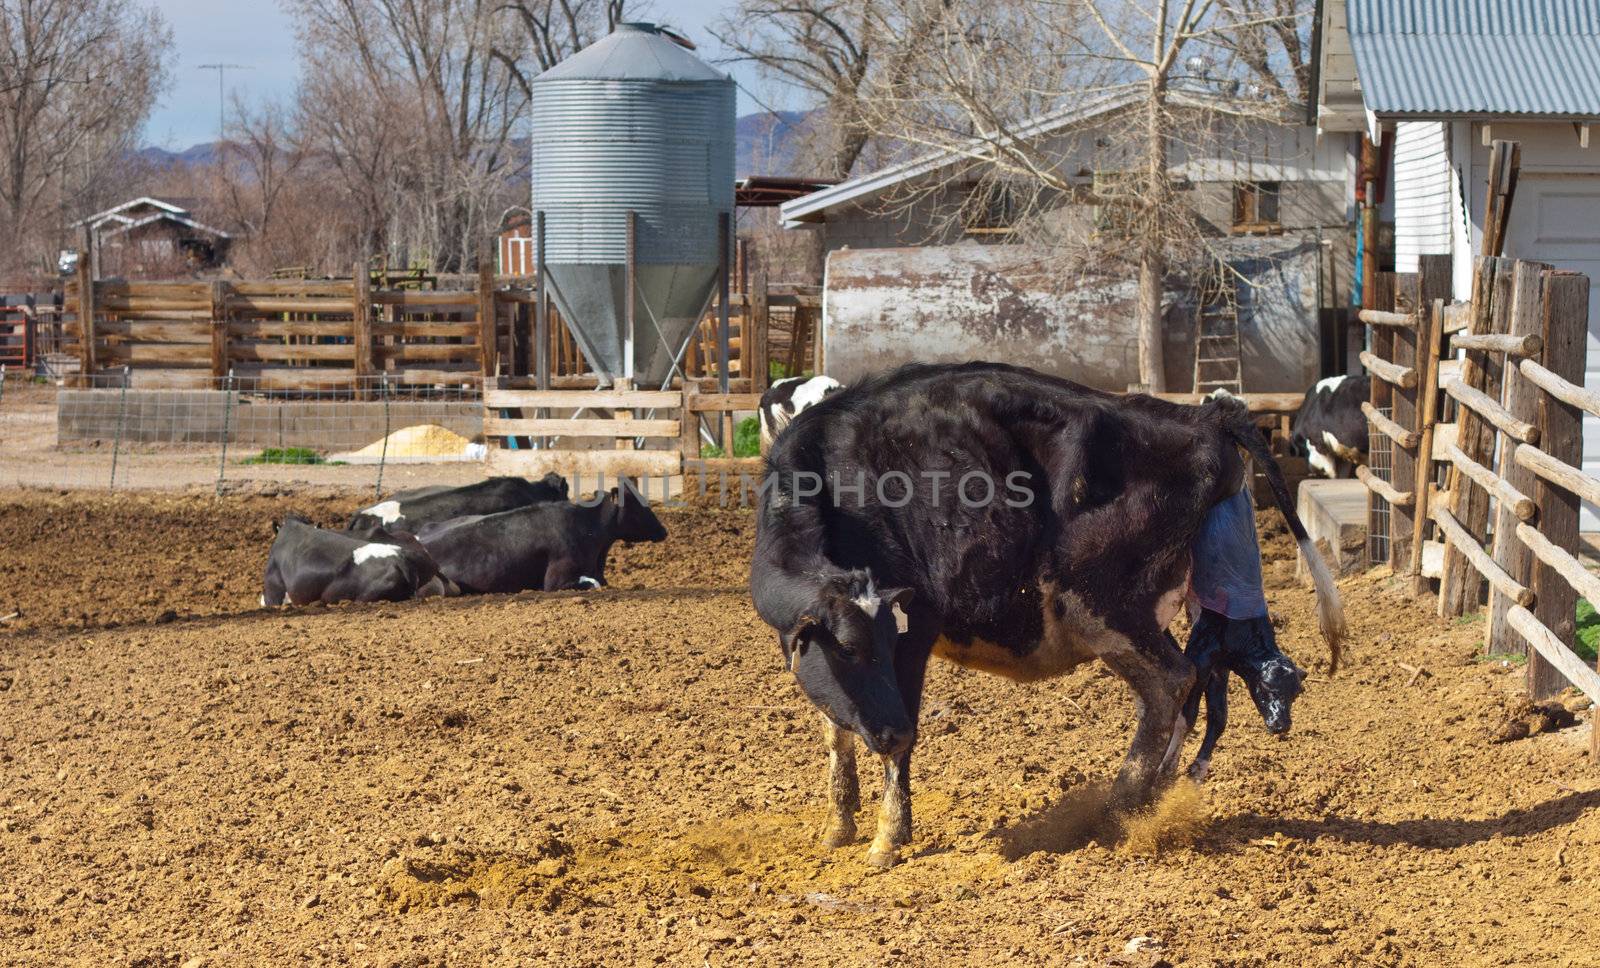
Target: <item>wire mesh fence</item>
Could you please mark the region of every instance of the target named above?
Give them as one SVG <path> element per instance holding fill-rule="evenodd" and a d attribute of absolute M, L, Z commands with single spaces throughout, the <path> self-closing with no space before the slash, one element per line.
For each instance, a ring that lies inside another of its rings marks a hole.
<path fill-rule="evenodd" d="M 1368 561 L 1375 564 L 1389 561 L 1391 522 L 1390 504 L 1376 493 L 1371 493 L 1367 542 Z M 1368 467 L 1373 474 L 1386 483 L 1392 483 L 1393 475 L 1392 466 L 1393 444 L 1388 436 L 1369 424 L 1369 446 Z M 1391 415 L 1391 407 L 1383 407 L 1378 410 L 1385 416 Z"/>
<path fill-rule="evenodd" d="M 478 390 L 469 386 L 399 387 L 379 375 L 338 389 L 284 390 L 255 378 L 229 376 L 201 381 L 197 388 L 146 386 L 128 372 L 73 378 L 60 385 L 24 373 L 0 373 L 0 486 L 119 490 L 210 486 L 219 493 L 256 482 L 291 482 L 374 489 L 429 483 L 464 483 L 484 476 L 482 405 Z"/>

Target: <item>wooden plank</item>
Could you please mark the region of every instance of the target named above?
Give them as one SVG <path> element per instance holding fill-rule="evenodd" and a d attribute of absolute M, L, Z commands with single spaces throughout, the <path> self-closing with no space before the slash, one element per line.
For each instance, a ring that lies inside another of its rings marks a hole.
<path fill-rule="evenodd" d="M 213 313 L 211 301 L 207 298 L 195 300 L 113 299 L 101 299 L 98 304 L 102 312 L 123 315 L 140 315 L 171 318 L 195 318 L 195 314 L 202 313 L 208 317 Z"/>
<path fill-rule="evenodd" d="M 1521 502 L 1509 502 L 1504 494 L 1497 495 L 1492 555 L 1495 561 L 1518 582 L 1531 584 L 1532 561 L 1527 543 L 1516 539 L 1515 533 L 1521 524 L 1532 519 L 1537 507 L 1530 496 L 1537 485 L 1534 474 L 1515 460 L 1515 451 L 1522 445 L 1514 436 L 1503 437 L 1496 458 L 1497 479 L 1508 489 L 1523 498 Z M 1539 353 L 1543 348 L 1541 332 L 1542 270 L 1549 267 L 1536 263 L 1518 261 L 1512 271 L 1512 304 L 1508 321 L 1508 339 L 1537 338 Z M 1512 603 L 1502 594 L 1491 589 L 1487 630 L 1489 654 L 1525 654 L 1528 646 L 1508 625 L 1507 612 Z M 1507 367 L 1504 372 L 1504 407 L 1513 418 L 1530 423 L 1538 420 L 1538 387 L 1521 374 L 1520 367 Z"/>
<path fill-rule="evenodd" d="M 1416 313 L 1406 313 L 1392 312 L 1374 309 L 1362 309 L 1357 314 L 1360 321 L 1367 325 L 1380 327 L 1403 328 L 1416 328 L 1418 321 Z"/>
<path fill-rule="evenodd" d="M 1478 542 L 1461 524 L 1447 508 L 1440 504 L 1433 509 L 1432 516 L 1446 540 L 1447 545 L 1463 555 L 1469 566 L 1496 588 L 1519 605 L 1526 607 L 1534 603 L 1535 597 L 1533 590 L 1517 582 L 1498 566 Z"/>
<path fill-rule="evenodd" d="M 482 358 L 477 345 L 472 343 L 452 344 L 429 344 L 405 343 L 374 346 L 376 358 L 381 361 L 414 362 L 471 361 L 479 363 L 480 373 Z"/>
<path fill-rule="evenodd" d="M 694 405 L 699 412 L 753 411 L 759 408 L 761 393 L 732 393 L 728 394 L 710 393 L 697 393 L 694 398 Z"/>
<path fill-rule="evenodd" d="M 433 385 L 456 386 L 465 384 L 476 385 L 480 383 L 482 378 L 475 361 L 471 365 L 458 369 L 434 368 L 405 368 L 390 372 L 391 382 L 408 385 Z"/>
<path fill-rule="evenodd" d="M 1472 316 L 1472 307 L 1471 302 L 1453 304 L 1446 307 L 1442 331 L 1446 334 L 1454 334 L 1463 332 L 1469 328 Z"/>
<path fill-rule="evenodd" d="M 1371 492 L 1382 498 L 1392 506 L 1411 506 L 1414 502 L 1414 494 L 1408 491 L 1404 492 L 1397 491 L 1391 484 L 1381 479 L 1365 465 L 1357 465 L 1355 471 L 1356 476 L 1367 488 Z"/>
<path fill-rule="evenodd" d="M 102 298 L 108 299 L 140 297 L 150 298 L 183 299 L 204 303 L 210 299 L 210 284 L 206 282 L 186 283 L 174 282 L 102 280 L 95 282 L 97 302 Z"/>
<path fill-rule="evenodd" d="M 487 436 L 552 436 L 610 438 L 663 437 L 678 438 L 681 430 L 679 420 L 637 419 L 527 418 L 503 418 L 485 415 L 483 433 Z"/>
<path fill-rule="evenodd" d="M 687 461 L 686 470 L 697 471 L 704 473 L 725 473 L 748 474 L 754 476 L 760 475 L 764 469 L 762 457 L 725 458 L 695 458 Z"/>
<path fill-rule="evenodd" d="M 244 339 L 255 339 L 285 337 L 327 337 L 348 338 L 353 336 L 351 321 L 286 321 L 266 319 L 236 320 L 228 320 L 227 329 L 230 337 Z"/>
<path fill-rule="evenodd" d="M 1521 522 L 1514 526 L 1515 537 L 1523 544 L 1530 555 L 1555 570 L 1583 597 L 1592 602 L 1600 601 L 1600 577 L 1587 570 L 1575 556 L 1557 546 L 1547 538 L 1532 524 Z"/>
<path fill-rule="evenodd" d="M 1584 378 L 1589 290 L 1589 280 L 1581 274 L 1549 270 L 1541 274 L 1543 289 L 1542 334 L 1545 346 L 1542 365 L 1567 382 L 1581 384 Z M 1534 565 L 1531 584 L 1538 599 L 1534 615 L 1554 641 L 1571 650 L 1576 640 L 1576 593 L 1555 568 L 1542 561 Z M 1539 424 L 1543 433 L 1540 450 L 1554 462 L 1582 467 L 1582 409 L 1548 394 L 1540 395 Z M 1534 496 L 1539 508 L 1539 531 L 1555 546 L 1573 555 L 1577 553 L 1580 504 L 1577 494 L 1554 485 L 1541 476 L 1535 486 Z M 1538 655 L 1530 655 L 1527 667 L 1528 691 L 1537 700 L 1559 693 L 1567 678 L 1560 664 L 1540 649 Z M 1596 739 L 1592 754 L 1600 756 L 1600 739 Z M 1517 448 L 1520 457 L 1527 448 Z"/>
<path fill-rule="evenodd" d="M 1360 361 L 1371 375 L 1397 388 L 1406 389 L 1415 388 L 1417 381 L 1417 374 L 1414 368 L 1396 364 L 1378 357 L 1372 351 L 1362 351 L 1359 357 Z"/>
<path fill-rule="evenodd" d="M 462 322 L 442 321 L 415 321 L 381 322 L 372 324 L 372 334 L 376 337 L 389 337 L 405 339 L 428 338 L 455 338 L 472 341 L 474 349 L 479 331 L 476 320 Z"/>
<path fill-rule="evenodd" d="M 247 369 L 236 366 L 236 375 L 244 380 L 246 388 L 264 391 L 275 390 L 315 391 L 320 390 L 348 390 L 354 387 L 354 369 L 327 367 L 252 367 Z"/>
<path fill-rule="evenodd" d="M 236 281 L 230 284 L 237 295 L 248 298 L 276 298 L 299 299 L 315 298 L 353 300 L 353 279 L 339 280 L 276 280 Z"/>
<path fill-rule="evenodd" d="M 101 340 L 119 342 L 150 342 L 211 343 L 211 327 L 209 323 L 189 322 L 108 320 L 102 319 L 96 323 L 96 334 Z"/>
<path fill-rule="evenodd" d="M 1530 471 L 1543 481 L 1561 488 L 1585 501 L 1600 503 L 1600 481 L 1579 469 L 1551 456 L 1540 448 L 1530 445 L 1523 445 L 1516 449 L 1513 459 L 1520 466 Z M 1537 483 L 1533 489 L 1537 496 L 1538 488 Z"/>
<path fill-rule="evenodd" d="M 1249 412 L 1261 414 L 1280 413 L 1293 413 L 1299 410 L 1304 401 L 1304 393 L 1245 393 L 1235 395 L 1244 401 Z M 1203 404 L 1209 395 L 1198 393 L 1172 393 L 1162 392 L 1148 395 L 1170 402 L 1194 406 Z"/>
<path fill-rule="evenodd" d="M 1565 403 L 1578 407 L 1595 416 L 1600 416 L 1600 392 L 1565 380 L 1535 360 L 1522 360 L 1517 367 L 1520 374 L 1541 389 Z"/>
<path fill-rule="evenodd" d="M 610 390 L 509 390 L 485 389 L 484 405 L 489 408 L 514 408 L 539 407 L 581 409 L 676 409 L 683 399 L 678 391 Z"/>
<path fill-rule="evenodd" d="M 1452 339 L 1452 346 L 1457 349 L 1472 349 L 1505 354 L 1528 358 L 1537 358 L 1543 349 L 1542 338 L 1536 333 L 1519 334 L 1508 333 L 1506 334 L 1463 334 Z"/>
<path fill-rule="evenodd" d="M 1420 441 L 1420 433 L 1408 430 L 1380 412 L 1368 401 L 1362 401 L 1361 410 L 1373 427 L 1388 437 L 1399 447 L 1410 450 L 1417 448 Z"/>
<path fill-rule="evenodd" d="M 231 345 L 231 356 L 237 362 L 314 361 L 353 361 L 355 357 L 355 347 L 353 343 L 335 344 L 297 344 L 236 342 Z"/>
<path fill-rule="evenodd" d="M 1485 393 L 1469 386 L 1459 379 L 1446 384 L 1445 390 L 1448 394 L 1500 431 L 1523 443 L 1539 444 L 1539 428 L 1533 424 L 1517 418 L 1502 405 Z"/>
<path fill-rule="evenodd" d="M 1450 445 L 1447 454 L 1456 468 L 1502 503 L 1502 508 L 1514 519 L 1524 521 L 1532 520 L 1537 510 L 1534 501 L 1488 468 L 1471 459 L 1455 445 Z"/>
<path fill-rule="evenodd" d="M 101 306 L 102 317 L 108 317 L 112 320 L 138 323 L 143 322 L 164 322 L 203 321 L 208 322 L 217 317 L 211 308 L 191 310 L 168 310 L 144 312 L 122 311 L 111 313 Z M 105 323 L 107 319 L 103 318 L 100 322 Z"/>
<path fill-rule="evenodd" d="M 1551 667 L 1563 681 L 1563 686 L 1569 682 L 1595 703 L 1600 704 L 1600 674 L 1584 665 L 1582 660 L 1551 630 L 1526 608 L 1514 607 L 1508 611 L 1508 623 L 1532 645 L 1538 658 Z"/>
<path fill-rule="evenodd" d="M 397 307 L 401 311 L 417 309 L 436 309 L 440 307 L 452 307 L 465 311 L 474 311 L 478 304 L 478 292 L 470 290 L 431 291 L 403 290 L 372 290 L 371 295 L 372 304 Z M 510 297 L 510 293 L 497 293 L 497 298 Z"/>
<path fill-rule="evenodd" d="M 243 295 L 236 289 L 227 302 L 227 307 L 230 311 L 242 313 L 287 313 L 352 315 L 356 309 L 353 299 L 343 298 L 263 296 Z"/>
<path fill-rule="evenodd" d="M 759 389 L 767 387 L 770 380 L 770 355 L 768 341 L 770 325 L 770 314 L 767 270 L 764 265 L 756 270 L 749 293 L 749 302 L 745 316 L 751 335 L 751 366 L 748 375 L 756 381 L 754 385 Z"/>
<path fill-rule="evenodd" d="M 623 476 L 675 476 L 682 472 L 682 458 L 677 450 L 647 450 L 643 451 L 531 449 L 527 450 L 510 450 L 491 448 L 488 452 L 488 466 L 491 473 L 537 477 L 550 472 L 592 480 L 601 475 L 614 479 Z"/>
<path fill-rule="evenodd" d="M 1505 331 L 1508 325 L 1512 265 L 1508 259 L 1480 258 L 1474 278 L 1474 315 L 1470 332 L 1478 335 Z M 1447 542 L 1438 612 L 1443 617 L 1459 616 L 1478 609 L 1481 584 L 1471 570 L 1470 563 L 1454 542 Z M 1480 546 L 1488 526 L 1488 493 L 1468 481 L 1457 467 L 1450 472 L 1451 516 Z M 1504 359 L 1495 355 L 1469 349 L 1464 356 L 1461 380 L 1447 384 L 1447 393 L 1452 386 L 1470 387 L 1491 401 L 1498 399 Z M 1459 408 L 1457 447 L 1475 462 L 1486 465 L 1493 458 L 1495 431 L 1471 406 Z"/>
<path fill-rule="evenodd" d="M 102 365 L 162 366 L 192 364 L 210 367 L 212 350 L 210 342 L 202 343 L 128 343 L 104 344 L 96 351 L 97 357 Z"/>

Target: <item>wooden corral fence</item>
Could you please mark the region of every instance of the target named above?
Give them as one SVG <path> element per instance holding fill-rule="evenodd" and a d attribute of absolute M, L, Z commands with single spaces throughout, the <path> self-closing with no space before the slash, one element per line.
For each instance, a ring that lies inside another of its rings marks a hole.
<path fill-rule="evenodd" d="M 88 260 L 80 260 L 81 274 L 67 285 L 65 336 L 86 375 L 127 372 L 134 386 L 200 388 L 232 374 L 265 391 L 311 391 L 367 388 L 383 377 L 393 386 L 482 386 L 485 377 L 504 378 L 513 386 L 528 388 L 536 383 L 536 289 L 526 277 L 495 277 L 486 269 L 475 276 L 436 280 L 457 288 L 373 287 L 365 263 L 356 266 L 351 279 L 188 282 L 88 281 Z M 765 277 L 759 274 L 753 286 L 730 297 L 730 392 L 758 392 L 766 387 L 769 308 Z M 594 389 L 598 384 L 569 329 L 549 305 L 549 389 Z M 716 306 L 711 307 L 704 330 L 712 339 L 709 353 L 692 339 L 685 370 L 691 380 L 717 377 Z M 780 305 L 795 297 L 779 293 Z"/>
<path fill-rule="evenodd" d="M 1470 304 L 1446 306 L 1448 260 L 1425 258 L 1419 274 L 1394 277 L 1394 310 L 1365 309 L 1358 316 L 1371 330 L 1371 349 L 1361 357 L 1373 379 L 1372 399 L 1364 409 L 1373 434 L 1392 442 L 1392 467 L 1386 475 L 1363 467 L 1359 475 L 1369 490 L 1369 508 L 1388 512 L 1389 563 L 1417 594 L 1431 594 L 1437 573 L 1439 614 L 1458 617 L 1488 604 L 1487 645 L 1491 653 L 1527 653 L 1529 693 L 1545 698 L 1570 684 L 1600 703 L 1600 675 L 1574 653 L 1577 595 L 1600 602 L 1600 579 L 1578 561 L 1580 500 L 1600 502 L 1600 481 L 1582 471 L 1582 413 L 1600 414 L 1600 394 L 1583 386 L 1589 278 L 1535 263 L 1486 256 L 1477 263 Z M 1443 556 L 1429 555 L 1428 527 L 1436 532 Z M 1453 424 L 1437 420 L 1446 409 L 1456 415 Z M 1429 558 L 1443 558 L 1437 569 L 1426 566 Z"/>

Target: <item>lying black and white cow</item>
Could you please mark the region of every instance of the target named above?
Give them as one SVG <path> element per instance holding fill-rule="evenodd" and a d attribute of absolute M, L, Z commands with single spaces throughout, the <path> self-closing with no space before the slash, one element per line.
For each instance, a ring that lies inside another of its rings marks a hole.
<path fill-rule="evenodd" d="M 493 477 L 471 484 L 457 487 L 432 486 L 399 493 L 355 513 L 347 527 L 352 530 L 375 525 L 415 533 L 422 525 L 470 515 L 491 514 L 537 503 L 567 500 L 568 484 L 561 475 L 550 473 L 537 482 L 518 477 Z"/>
<path fill-rule="evenodd" d="M 466 592 L 486 593 L 599 587 L 605 584 L 605 567 L 610 548 L 616 542 L 657 542 L 665 539 L 666 529 L 644 501 L 633 495 L 620 496 L 615 488 L 596 502 L 544 502 L 489 515 L 478 515 L 422 526 L 417 536 L 438 564 L 441 572 Z"/>
<path fill-rule="evenodd" d="M 797 414 L 812 406 L 843 387 L 839 382 L 826 376 L 784 378 L 775 382 L 763 393 L 759 402 L 760 449 L 763 454 L 768 452 L 772 443 Z"/>
<path fill-rule="evenodd" d="M 263 606 L 298 605 L 347 601 L 398 601 L 459 593 L 453 584 L 441 576 L 433 560 L 416 539 L 404 533 L 389 533 L 380 528 L 370 528 L 359 535 L 316 528 L 301 517 L 290 515 L 279 524 L 269 554 L 261 600 Z"/>
<path fill-rule="evenodd" d="M 1364 374 L 1356 376 L 1339 376 L 1323 379 L 1306 393 L 1302 406 L 1296 413 L 1291 426 L 1291 445 L 1294 453 L 1308 457 L 1312 467 L 1328 478 L 1353 477 L 1355 466 L 1366 463 L 1368 447 L 1368 421 L 1361 411 L 1361 404 L 1369 399 L 1370 377 Z"/>
<path fill-rule="evenodd" d="M 826 721 L 833 816 L 825 841 L 836 846 L 852 840 L 858 799 L 852 732 L 884 761 L 885 791 L 869 863 L 890 866 L 912 831 L 909 766 L 927 662 L 932 656 L 1026 682 L 1055 676 L 1096 657 L 1132 686 L 1140 713 L 1132 744 L 1113 786 L 1113 805 L 1124 810 L 1148 802 L 1171 775 L 1191 722 L 1183 713 L 1198 674 L 1167 630 L 1190 586 L 1193 541 L 1214 509 L 1244 486 L 1241 446 L 1263 466 L 1281 513 L 1312 564 L 1322 630 L 1336 658 L 1344 618 L 1332 577 L 1311 547 L 1278 469 L 1243 404 L 1228 398 L 1189 408 L 1144 396 L 1116 396 L 1012 366 L 977 364 L 907 367 L 843 391 L 796 417 L 769 455 L 750 581 L 756 610 L 778 633 L 785 661 Z"/>

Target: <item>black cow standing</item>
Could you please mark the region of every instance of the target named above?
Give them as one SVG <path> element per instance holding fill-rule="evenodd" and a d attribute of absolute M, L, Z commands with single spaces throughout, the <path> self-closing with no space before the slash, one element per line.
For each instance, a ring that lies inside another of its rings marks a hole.
<path fill-rule="evenodd" d="M 645 501 L 615 488 L 598 500 L 582 504 L 544 502 L 489 515 L 475 515 L 423 526 L 417 536 L 438 564 L 442 573 L 466 592 L 485 593 L 602 587 L 605 583 L 605 564 L 610 549 L 615 542 L 657 542 L 665 539 L 667 531 Z"/>
<path fill-rule="evenodd" d="M 414 533 L 424 525 L 466 516 L 490 514 L 538 503 L 566 501 L 569 487 L 561 475 L 550 473 L 537 482 L 518 477 L 493 477 L 461 487 L 431 486 L 395 494 L 385 500 L 356 512 L 347 528 L 354 530 L 375 526 Z"/>
<path fill-rule="evenodd" d="M 459 593 L 455 586 L 440 575 L 436 563 L 413 536 L 370 527 L 356 534 L 319 529 L 300 517 L 289 515 L 277 526 L 266 569 L 261 604 L 265 606 L 296 605 L 345 601 L 398 601 Z"/>
<path fill-rule="evenodd" d="M 779 634 L 781 648 L 803 691 L 825 714 L 833 818 L 824 840 L 834 846 L 852 841 L 858 798 L 852 732 L 884 761 L 885 791 L 869 863 L 889 867 L 911 833 L 909 766 L 927 663 L 932 656 L 1026 682 L 1055 676 L 1096 657 L 1132 686 L 1140 711 L 1133 741 L 1113 787 L 1113 805 L 1124 810 L 1148 802 L 1171 774 L 1190 724 L 1183 709 L 1196 683 L 1196 669 L 1166 630 L 1184 601 L 1191 570 L 1191 544 L 1210 510 L 1243 487 L 1242 446 L 1264 466 L 1280 510 L 1313 566 L 1322 631 L 1336 657 L 1344 620 L 1334 582 L 1307 539 L 1275 463 L 1241 402 L 1227 398 L 1191 408 L 1143 396 L 1116 396 L 1013 366 L 977 364 L 909 366 L 831 396 L 795 418 L 768 458 L 751 579 L 756 610 Z"/>
<path fill-rule="evenodd" d="M 1296 412 L 1291 425 L 1291 445 L 1295 453 L 1307 457 L 1313 468 L 1328 478 L 1352 478 L 1356 466 L 1367 463 L 1369 433 L 1367 419 L 1361 410 L 1361 404 L 1370 398 L 1370 376 L 1363 374 L 1355 376 L 1337 376 L 1320 380 L 1305 396 L 1301 408 Z"/>

